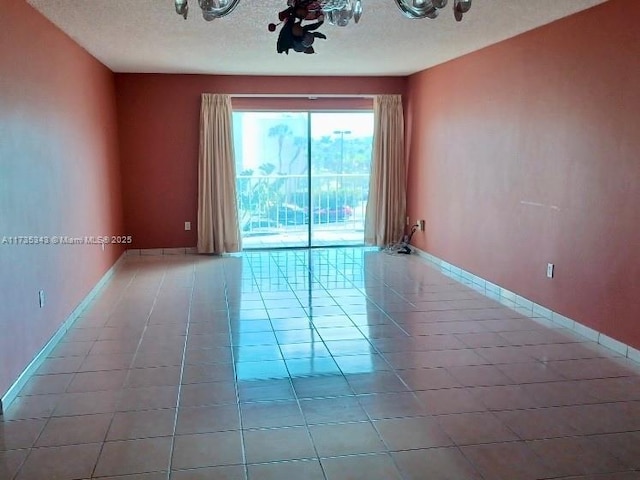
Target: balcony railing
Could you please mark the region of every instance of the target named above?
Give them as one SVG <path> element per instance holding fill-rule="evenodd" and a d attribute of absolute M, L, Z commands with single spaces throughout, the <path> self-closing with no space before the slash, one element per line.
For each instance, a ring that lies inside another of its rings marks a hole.
<path fill-rule="evenodd" d="M 338 231 L 342 236 L 346 232 L 363 232 L 365 211 L 368 196 L 369 174 L 317 174 L 313 173 L 310 180 L 308 175 L 237 175 L 237 187 L 241 229 L 244 238 L 260 235 L 276 235 L 286 233 L 290 234 L 297 231 L 307 234 L 310 222 L 313 231 Z"/>

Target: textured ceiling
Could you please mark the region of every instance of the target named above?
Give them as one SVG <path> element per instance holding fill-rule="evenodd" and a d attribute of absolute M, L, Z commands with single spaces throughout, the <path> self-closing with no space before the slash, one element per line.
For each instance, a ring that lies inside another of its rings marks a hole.
<path fill-rule="evenodd" d="M 243 0 L 235 11 L 227 17 L 209 22 L 203 20 L 196 0 L 190 0 L 190 17 L 185 21 L 174 12 L 174 0 L 27 0 L 32 5 L 114 72 L 124 72 L 283 75 L 406 75 L 433 66 L 606 1 L 602 0 L 474 0 L 472 7 L 461 23 L 455 22 L 450 6 L 441 11 L 438 19 L 413 20 L 404 18 L 392 0 L 362 0 L 364 11 L 360 24 L 341 28 L 326 24 L 321 29 L 329 40 L 316 40 L 316 55 L 292 54 L 276 54 L 277 33 L 267 31 L 267 24 L 277 21 L 277 13 L 286 7 L 286 0 Z"/>

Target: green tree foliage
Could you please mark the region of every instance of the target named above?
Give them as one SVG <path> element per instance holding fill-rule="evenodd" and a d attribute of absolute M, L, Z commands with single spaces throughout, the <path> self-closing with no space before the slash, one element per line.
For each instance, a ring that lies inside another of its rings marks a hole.
<path fill-rule="evenodd" d="M 307 170 L 307 137 L 297 136 L 290 126 L 283 122 L 269 128 L 267 136 L 276 140 L 277 156 L 277 166 L 271 163 L 262 163 L 256 171 L 250 168 L 239 173 L 238 180 L 238 197 L 241 210 L 250 210 L 253 216 L 265 216 L 271 208 L 286 204 L 291 204 L 307 208 L 308 192 L 307 179 L 292 178 L 291 174 L 305 174 Z M 311 139 L 312 171 L 314 182 L 312 189 L 314 208 L 335 208 L 346 205 L 353 206 L 366 198 L 368 187 L 368 177 L 371 161 L 372 141 L 371 137 L 332 136 L 328 135 Z M 344 179 L 337 177 L 341 169 L 344 174 L 359 174 L 364 175 Z"/>

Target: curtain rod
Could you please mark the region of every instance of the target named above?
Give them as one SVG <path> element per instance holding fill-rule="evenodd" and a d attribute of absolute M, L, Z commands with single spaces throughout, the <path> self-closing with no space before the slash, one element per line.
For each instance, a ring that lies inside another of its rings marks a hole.
<path fill-rule="evenodd" d="M 318 99 L 322 99 L 326 98 L 330 99 L 339 98 L 374 98 L 376 94 L 324 94 L 307 93 L 303 94 L 228 94 L 233 98 L 297 98 Z"/>

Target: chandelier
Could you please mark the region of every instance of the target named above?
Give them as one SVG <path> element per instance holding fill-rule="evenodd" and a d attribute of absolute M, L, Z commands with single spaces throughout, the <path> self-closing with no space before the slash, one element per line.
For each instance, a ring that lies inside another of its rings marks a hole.
<path fill-rule="evenodd" d="M 306 6 L 312 4 L 318 5 L 325 14 L 328 23 L 338 26 L 347 26 L 352 19 L 357 24 L 362 14 L 362 0 L 320 0 L 316 1 L 306 0 L 288 0 L 288 7 L 295 7 L 302 3 Z M 448 0 L 393 0 L 404 16 L 414 19 L 428 18 L 433 19 L 437 17 L 440 10 L 447 6 Z M 233 12 L 241 0 L 197 0 L 204 19 L 209 21 L 226 16 Z M 453 0 L 453 10 L 455 19 L 460 22 L 464 15 L 471 7 L 472 0 Z M 189 11 L 188 0 L 175 0 L 175 8 L 177 13 L 186 19 Z"/>

